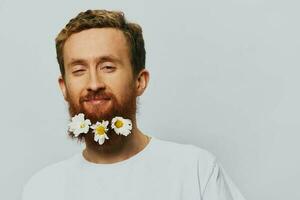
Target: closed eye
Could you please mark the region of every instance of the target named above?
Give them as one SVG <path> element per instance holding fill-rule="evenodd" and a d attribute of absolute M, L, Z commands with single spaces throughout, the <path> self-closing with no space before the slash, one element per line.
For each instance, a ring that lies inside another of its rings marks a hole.
<path fill-rule="evenodd" d="M 107 72 L 111 72 L 115 70 L 115 67 L 113 66 L 105 66 L 101 68 Z"/>
<path fill-rule="evenodd" d="M 73 74 L 78 75 L 82 74 L 85 70 L 84 69 L 80 69 L 80 70 L 73 71 Z"/>

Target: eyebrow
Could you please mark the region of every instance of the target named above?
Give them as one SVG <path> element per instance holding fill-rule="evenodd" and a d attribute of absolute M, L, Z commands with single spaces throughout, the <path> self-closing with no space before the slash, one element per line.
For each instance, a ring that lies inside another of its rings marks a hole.
<path fill-rule="evenodd" d="M 122 61 L 118 58 L 116 56 L 110 55 L 105 55 L 103 56 L 98 57 L 94 60 L 96 60 L 96 63 L 111 62 L 122 63 Z M 76 64 L 80 64 L 87 65 L 88 62 L 84 59 L 76 58 L 71 58 L 71 61 L 66 65 L 70 67 L 76 65 Z"/>

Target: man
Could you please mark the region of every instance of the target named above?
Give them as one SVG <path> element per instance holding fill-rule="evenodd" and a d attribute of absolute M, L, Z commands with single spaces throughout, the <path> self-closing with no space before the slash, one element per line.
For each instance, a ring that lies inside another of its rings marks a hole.
<path fill-rule="evenodd" d="M 68 102 L 71 119 L 68 128 L 69 137 L 85 142 L 86 148 L 81 152 L 68 159 L 44 168 L 33 176 L 24 187 L 23 194 L 23 200 L 80 200 L 97 199 L 152 200 L 156 199 L 165 200 L 244 200 L 242 196 L 211 153 L 192 145 L 187 145 L 161 140 L 155 137 L 144 134 L 137 126 L 136 117 L 136 99 L 144 93 L 149 80 L 149 73 L 145 68 L 145 50 L 141 27 L 136 24 L 127 22 L 121 12 L 101 10 L 89 10 L 78 14 L 75 18 L 71 19 L 64 29 L 59 33 L 56 39 L 57 57 L 61 73 L 58 81 L 65 100 Z"/>

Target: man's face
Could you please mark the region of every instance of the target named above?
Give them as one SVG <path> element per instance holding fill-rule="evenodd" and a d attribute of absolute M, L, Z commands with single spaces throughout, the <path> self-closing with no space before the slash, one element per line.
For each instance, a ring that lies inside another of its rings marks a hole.
<path fill-rule="evenodd" d="M 138 81 L 133 76 L 132 68 L 130 60 L 129 47 L 124 34 L 119 30 L 112 28 L 93 28 L 76 33 L 70 36 L 65 43 L 63 51 L 64 57 L 65 75 L 65 79 L 59 78 L 59 83 L 66 101 L 69 103 L 69 111 L 71 116 L 83 112 L 87 118 L 94 123 L 103 119 L 108 120 L 117 115 L 127 118 L 134 118 L 136 110 L 136 97 L 142 93 L 137 89 Z"/>

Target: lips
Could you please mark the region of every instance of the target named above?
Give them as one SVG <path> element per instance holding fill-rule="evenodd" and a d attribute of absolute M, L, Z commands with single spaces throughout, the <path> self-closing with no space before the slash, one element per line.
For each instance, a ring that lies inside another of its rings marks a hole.
<path fill-rule="evenodd" d="M 110 98 L 92 98 L 85 101 L 88 103 L 95 104 L 102 104 L 110 100 Z"/>

